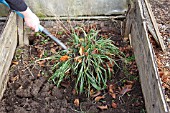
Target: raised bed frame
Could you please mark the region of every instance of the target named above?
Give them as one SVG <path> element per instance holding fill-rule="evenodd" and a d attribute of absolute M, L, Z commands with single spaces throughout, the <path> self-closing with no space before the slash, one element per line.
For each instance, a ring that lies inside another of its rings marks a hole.
<path fill-rule="evenodd" d="M 148 113 L 168 113 L 170 112 L 169 107 L 165 99 L 165 98 L 161 85 L 161 80 L 160 80 L 154 52 L 148 36 L 148 34 L 147 19 L 145 18 L 143 5 L 142 0 L 135 0 L 135 2 L 131 3 L 131 7 L 128 12 L 126 16 L 125 35 L 129 37 L 133 48 L 139 72 L 141 84 L 145 102 L 146 109 Z M 23 21 L 20 19 L 12 12 L 8 17 L 8 20 L 3 31 L 0 35 L 0 100 L 3 96 L 3 94 L 6 88 L 6 86 L 8 79 L 8 72 L 14 53 L 17 46 L 17 42 L 21 45 L 28 44 L 28 40 L 26 35 L 25 30 L 23 30 L 24 26 Z M 96 17 L 91 17 L 95 20 Z M 106 19 L 109 17 L 105 15 Z M 90 16 L 87 18 L 91 18 Z M 115 16 L 113 19 L 116 18 Z M 45 18 L 48 19 L 50 18 Z M 56 18 L 51 18 L 54 19 Z"/>

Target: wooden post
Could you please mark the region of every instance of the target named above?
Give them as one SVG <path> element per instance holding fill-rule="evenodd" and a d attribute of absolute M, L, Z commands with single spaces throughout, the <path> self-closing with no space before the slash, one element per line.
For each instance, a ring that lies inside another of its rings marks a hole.
<path fill-rule="evenodd" d="M 12 12 L 9 16 L 8 20 L 4 29 L 1 35 L 0 40 L 0 99 L 1 99 L 6 88 L 7 83 L 8 79 L 7 73 L 8 73 L 9 68 L 11 64 L 12 59 L 14 55 L 15 50 L 17 45 L 17 25 L 16 14 Z"/>
<path fill-rule="evenodd" d="M 144 14 L 144 11 L 142 5 L 142 0 L 136 0 L 136 8 L 134 13 L 134 17 L 132 21 L 131 37 L 133 50 L 134 50 L 135 57 L 139 72 L 143 95 L 144 95 L 146 109 L 147 111 L 147 113 L 168 113 L 170 112 L 169 107 L 165 99 L 165 96 L 163 92 L 161 81 L 159 75 L 155 57 L 153 49 L 148 36 L 148 32 L 146 24 L 146 20 L 143 14 Z"/>

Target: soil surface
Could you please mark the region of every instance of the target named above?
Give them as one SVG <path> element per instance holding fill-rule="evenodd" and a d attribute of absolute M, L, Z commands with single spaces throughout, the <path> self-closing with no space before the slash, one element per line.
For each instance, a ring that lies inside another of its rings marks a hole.
<path fill-rule="evenodd" d="M 88 20 L 84 21 L 63 21 L 51 22 L 53 21 L 42 22 L 46 28 L 48 28 L 52 34 L 56 36 L 61 40 L 66 43 L 66 39 L 69 38 L 69 32 L 70 26 L 81 26 L 82 23 L 90 28 L 94 27 L 101 31 L 98 33 L 106 38 L 111 38 L 114 42 L 114 44 L 120 48 L 120 50 L 124 52 L 128 58 L 129 61 L 126 65 L 120 62 L 117 62 L 120 64 L 120 68 L 116 68 L 114 69 L 116 73 L 112 76 L 112 80 L 108 81 L 108 89 L 97 92 L 90 92 L 93 94 L 88 98 L 85 94 L 79 95 L 75 94 L 75 91 L 71 81 L 64 81 L 58 89 L 54 84 L 47 80 L 52 74 L 51 68 L 56 61 L 49 61 L 45 60 L 38 63 L 38 59 L 47 57 L 52 55 L 61 50 L 61 47 L 60 47 L 48 38 L 40 36 L 35 36 L 30 34 L 30 46 L 18 47 L 16 50 L 15 56 L 11 65 L 9 76 L 9 81 L 7 85 L 7 88 L 2 99 L 0 103 L 0 113 L 74 113 L 78 112 L 95 113 L 145 113 L 145 107 L 141 88 L 139 78 L 137 67 L 134 58 L 133 51 L 130 45 L 128 39 L 123 39 L 121 35 L 121 26 L 120 21 L 115 21 L 111 20 L 105 21 L 92 21 Z M 130 85 L 133 87 L 130 89 L 126 89 L 125 86 Z M 110 95 L 110 90 L 115 91 L 114 95 Z M 104 98 L 98 100 L 96 99 L 101 96 Z"/>
<path fill-rule="evenodd" d="M 162 80 L 163 84 L 162 83 L 163 88 L 165 91 L 166 99 L 170 107 L 170 4 L 169 0 L 152 0 L 150 1 L 153 12 L 155 17 L 158 24 L 159 30 L 164 41 L 165 46 L 167 47 L 167 51 L 163 53 L 158 46 L 154 45 L 154 49 L 156 54 L 157 60 L 158 65 L 159 69 L 160 76 Z"/>

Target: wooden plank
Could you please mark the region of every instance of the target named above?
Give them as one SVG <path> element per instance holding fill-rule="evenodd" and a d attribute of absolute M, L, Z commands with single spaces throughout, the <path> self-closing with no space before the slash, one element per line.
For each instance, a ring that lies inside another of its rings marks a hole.
<path fill-rule="evenodd" d="M 55 16 L 67 16 L 65 17 L 72 16 L 89 15 L 107 15 L 120 14 L 124 14 L 127 10 L 127 2 L 130 0 L 26 0 L 26 1 L 28 5 L 33 11 L 35 13 L 39 16 L 41 17 L 48 16 L 50 17 Z M 47 4 L 48 2 L 48 6 Z"/>
<path fill-rule="evenodd" d="M 143 11 L 142 7 L 141 0 L 137 0 L 136 5 L 136 9 L 134 13 L 134 19 L 132 20 L 131 39 L 132 43 L 132 47 L 133 47 L 137 65 L 139 70 L 140 78 L 143 94 L 144 96 L 146 109 L 148 113 L 169 113 L 169 107 L 165 99 L 161 85 L 161 81 L 159 77 L 158 69 L 156 63 L 155 57 L 152 46 L 150 43 L 147 30 L 146 27 L 146 21 L 143 15 L 144 14 Z"/>
<path fill-rule="evenodd" d="M 18 16 L 17 17 L 17 23 L 18 29 L 17 27 L 18 35 L 19 46 L 24 46 L 24 28 L 23 30 L 24 26 L 24 22 L 22 18 Z"/>
<path fill-rule="evenodd" d="M 8 76 L 7 75 L 9 68 L 11 64 L 12 59 L 17 45 L 17 26 L 16 15 L 13 13 L 12 12 L 9 16 L 8 20 L 2 34 L 1 33 L 0 41 L 1 45 L 0 46 L 0 59 L 1 57 L 0 62 L 0 99 L 1 99 L 5 90 L 6 85 L 8 80 Z"/>
<path fill-rule="evenodd" d="M 29 34 L 31 29 L 25 25 L 24 26 L 24 32 L 23 30 L 24 34 L 24 45 L 29 45 L 29 38 L 28 40 Z"/>
<path fill-rule="evenodd" d="M 163 51 L 165 52 L 166 51 L 166 47 L 165 46 L 161 35 L 160 34 L 156 21 L 154 17 L 154 15 L 152 11 L 151 7 L 147 0 L 144 0 L 145 3 L 148 10 L 149 15 L 151 19 L 152 25 L 153 23 L 154 29 L 155 31 L 159 42 L 162 50 Z"/>
<path fill-rule="evenodd" d="M 7 18 L 5 17 L 0 17 L 0 21 L 6 21 Z"/>
<path fill-rule="evenodd" d="M 91 19 L 95 20 L 99 20 L 114 19 L 125 19 L 125 16 L 121 15 L 117 16 L 81 16 L 75 17 L 77 16 L 65 17 L 40 17 L 40 20 L 46 21 L 47 19 L 47 21 L 50 20 L 50 21 L 55 20 L 91 20 Z"/>

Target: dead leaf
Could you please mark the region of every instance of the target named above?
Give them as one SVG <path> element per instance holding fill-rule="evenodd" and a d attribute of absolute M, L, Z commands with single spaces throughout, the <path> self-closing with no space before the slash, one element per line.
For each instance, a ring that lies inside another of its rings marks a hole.
<path fill-rule="evenodd" d="M 40 67 L 44 67 L 45 66 L 45 62 L 47 61 L 43 60 L 38 62 L 36 63 L 38 63 Z"/>
<path fill-rule="evenodd" d="M 40 71 L 37 76 L 40 77 L 41 76 Z"/>
<path fill-rule="evenodd" d="M 67 61 L 70 57 L 66 55 L 64 57 L 63 55 L 60 59 L 60 61 Z"/>
<path fill-rule="evenodd" d="M 129 39 L 128 37 L 124 37 L 123 39 L 126 43 Z"/>
<path fill-rule="evenodd" d="M 41 51 L 40 49 L 39 53 L 38 57 L 39 55 L 39 59 L 40 57 L 41 59 L 44 54 L 44 50 Z"/>
<path fill-rule="evenodd" d="M 85 52 L 85 56 L 88 56 L 88 52 Z"/>
<path fill-rule="evenodd" d="M 113 96 L 111 97 L 115 99 L 116 98 L 116 94 L 114 93 L 110 93 L 111 96 Z"/>
<path fill-rule="evenodd" d="M 117 104 L 113 102 L 112 101 L 112 106 L 113 108 L 117 108 Z"/>
<path fill-rule="evenodd" d="M 107 64 L 111 69 L 114 65 L 114 62 L 107 62 Z"/>
<path fill-rule="evenodd" d="M 110 93 L 114 93 L 113 89 L 114 90 L 115 89 L 115 85 L 111 84 L 110 84 L 108 88 Z"/>
<path fill-rule="evenodd" d="M 13 82 L 19 79 L 19 78 L 18 74 L 17 76 L 11 78 L 11 79 Z"/>
<path fill-rule="evenodd" d="M 12 64 L 16 65 L 20 64 L 18 62 L 14 61 L 13 60 Z"/>
<path fill-rule="evenodd" d="M 75 61 L 81 63 L 82 61 L 82 59 L 78 56 L 74 58 Z"/>
<path fill-rule="evenodd" d="M 78 107 L 79 105 L 79 99 L 75 99 L 74 101 L 74 105 Z"/>
<path fill-rule="evenodd" d="M 166 83 L 168 81 L 168 77 L 166 76 L 162 76 L 162 82 Z"/>
<path fill-rule="evenodd" d="M 85 51 L 84 47 L 81 46 L 79 52 L 79 53 L 81 56 L 84 55 L 84 49 Z"/>
<path fill-rule="evenodd" d="M 95 94 L 94 93 L 94 92 L 92 89 L 90 92 L 92 92 L 93 91 L 93 93 L 92 93 L 91 93 L 91 97 L 96 97 L 100 95 L 102 93 L 100 91 Z"/>
<path fill-rule="evenodd" d="M 90 95 L 91 97 L 94 93 L 94 90 L 92 88 L 90 91 Z"/>
<path fill-rule="evenodd" d="M 98 106 L 99 109 L 104 110 L 108 109 L 108 106 L 106 105 L 104 106 Z"/>
<path fill-rule="evenodd" d="M 82 42 L 84 41 L 84 38 L 80 38 L 79 41 Z"/>
<path fill-rule="evenodd" d="M 170 89 L 169 84 L 168 86 L 165 82 L 164 84 L 163 82 L 162 87 L 169 89 Z"/>
<path fill-rule="evenodd" d="M 102 99 L 106 97 L 103 96 L 97 96 L 95 99 L 96 102 L 100 101 Z"/>
<path fill-rule="evenodd" d="M 53 48 L 51 48 L 50 52 L 51 50 L 51 53 L 56 53 L 56 50 Z"/>
<path fill-rule="evenodd" d="M 122 94 L 123 95 L 132 90 L 131 87 L 132 89 L 132 85 L 125 85 L 120 92 L 120 94 Z"/>
<path fill-rule="evenodd" d="M 108 37 L 108 35 L 102 35 L 104 36 L 102 37 L 107 39 Z"/>
<path fill-rule="evenodd" d="M 92 52 L 92 54 L 98 54 L 98 49 L 96 47 Z"/>

